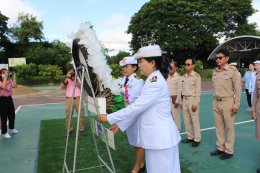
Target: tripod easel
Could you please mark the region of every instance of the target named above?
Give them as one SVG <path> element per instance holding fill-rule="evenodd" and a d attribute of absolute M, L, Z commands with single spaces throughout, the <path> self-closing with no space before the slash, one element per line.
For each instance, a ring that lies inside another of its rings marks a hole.
<path fill-rule="evenodd" d="M 104 161 L 100 155 L 96 140 L 94 133 L 92 133 L 93 141 L 94 139 L 95 148 L 97 156 L 99 163 L 99 165 L 94 166 L 86 168 L 78 169 L 76 169 L 77 157 L 78 144 L 79 128 L 80 116 L 81 110 L 81 106 L 83 106 L 83 94 L 87 96 L 88 96 L 87 92 L 84 89 L 84 84 L 86 80 L 87 83 L 90 87 L 94 101 L 94 103 L 97 114 L 100 114 L 96 97 L 95 96 L 90 77 L 88 69 L 85 65 L 82 65 L 76 68 L 75 80 L 79 77 L 80 77 L 81 81 L 81 85 L 80 90 L 81 90 L 80 99 L 80 103 L 77 120 L 77 127 L 76 134 L 74 151 L 73 164 L 73 169 L 71 170 L 70 171 L 67 165 L 67 153 L 68 149 L 69 133 L 69 129 L 68 127 L 67 129 L 67 136 L 65 148 L 64 159 L 63 168 L 63 172 L 70 173 L 74 173 L 77 171 L 81 171 L 89 169 L 93 169 L 100 168 L 100 172 L 103 173 L 103 167 L 104 167 L 112 173 L 116 173 L 112 157 L 110 151 L 107 139 L 106 137 L 105 140 L 106 149 L 109 157 L 111 168 L 106 161 Z M 70 118 L 68 126 L 69 127 L 70 127 L 72 117 L 73 113 L 72 107 L 74 102 L 74 95 L 76 86 L 76 82 L 74 82 L 72 100 L 72 102 L 70 110 Z M 89 119 L 89 123 L 91 123 L 90 111 L 88 110 L 88 106 L 87 107 L 87 115 Z M 87 106 L 88 104 L 87 98 L 86 100 Z M 80 76 L 78 72 L 81 72 Z M 84 93 L 83 90 L 85 91 Z"/>

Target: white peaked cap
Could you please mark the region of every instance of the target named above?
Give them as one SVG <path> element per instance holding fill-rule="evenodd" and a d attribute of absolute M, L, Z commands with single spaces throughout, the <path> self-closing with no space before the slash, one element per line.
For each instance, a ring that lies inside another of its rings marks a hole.
<path fill-rule="evenodd" d="M 237 63 L 235 62 L 233 62 L 228 65 L 230 66 L 237 66 Z"/>
<path fill-rule="evenodd" d="M 140 48 L 136 54 L 135 53 L 136 59 L 148 57 L 158 57 L 162 56 L 162 51 L 159 45 L 150 45 L 152 46 L 147 46 Z"/>
<path fill-rule="evenodd" d="M 122 60 L 119 62 L 120 66 L 124 66 L 130 64 L 137 64 L 137 60 L 136 60 L 135 56 L 127 56 L 129 57 L 124 57 L 123 60 Z"/>
<path fill-rule="evenodd" d="M 260 64 L 260 60 L 257 60 L 253 63 L 256 64 Z"/>

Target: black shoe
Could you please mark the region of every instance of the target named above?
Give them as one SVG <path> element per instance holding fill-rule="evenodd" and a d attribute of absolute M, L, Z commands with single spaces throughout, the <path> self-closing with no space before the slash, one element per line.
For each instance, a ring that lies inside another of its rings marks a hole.
<path fill-rule="evenodd" d="M 190 143 L 195 141 L 193 139 L 189 139 L 187 138 L 183 140 L 180 142 L 185 143 Z"/>
<path fill-rule="evenodd" d="M 222 154 L 219 158 L 219 159 L 224 160 L 228 159 L 234 156 L 232 155 L 234 154 L 229 154 L 224 152 L 224 154 Z"/>
<path fill-rule="evenodd" d="M 145 171 L 146 169 L 145 164 L 143 167 L 139 169 L 138 173 L 141 173 Z"/>
<path fill-rule="evenodd" d="M 85 131 L 80 131 L 80 135 L 83 136 L 87 135 L 86 134 L 86 131 L 84 130 Z"/>
<path fill-rule="evenodd" d="M 260 167 L 257 171 L 257 173 L 260 173 Z"/>
<path fill-rule="evenodd" d="M 73 131 L 70 131 L 69 134 L 70 137 L 73 133 Z M 67 133 L 66 131 L 65 137 L 67 137 Z"/>
<path fill-rule="evenodd" d="M 224 153 L 224 151 L 221 151 L 217 149 L 210 153 L 211 156 L 216 156 Z"/>
<path fill-rule="evenodd" d="M 198 147 L 200 144 L 200 142 L 193 141 L 192 146 L 193 147 Z"/>

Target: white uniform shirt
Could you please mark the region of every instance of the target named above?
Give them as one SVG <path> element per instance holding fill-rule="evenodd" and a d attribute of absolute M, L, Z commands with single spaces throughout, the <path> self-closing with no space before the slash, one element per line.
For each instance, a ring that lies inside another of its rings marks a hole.
<path fill-rule="evenodd" d="M 132 104 L 137 98 L 141 93 L 142 88 L 144 83 L 145 82 L 141 79 L 136 78 L 136 74 L 134 72 L 132 75 L 127 78 L 129 79 L 126 85 L 127 89 L 128 89 L 128 93 L 129 97 L 128 98 L 129 104 Z M 125 131 L 130 125 L 137 121 L 137 117 L 135 118 L 128 117 L 128 118 L 123 121 L 117 123 L 117 124 L 121 131 Z M 124 85 L 126 80 L 126 76 L 125 75 L 122 79 L 121 83 L 122 87 Z"/>
<path fill-rule="evenodd" d="M 146 149 L 156 150 L 167 149 L 177 145 L 181 139 L 179 133 L 175 124 L 172 118 L 171 111 L 171 101 L 169 92 L 167 84 L 161 73 L 157 70 L 148 76 L 142 89 L 141 95 L 135 100 L 135 102 L 125 108 L 111 114 L 107 115 L 108 122 L 111 124 L 115 124 L 126 119 L 131 116 L 134 118 L 139 116 L 140 126 L 140 146 Z"/>

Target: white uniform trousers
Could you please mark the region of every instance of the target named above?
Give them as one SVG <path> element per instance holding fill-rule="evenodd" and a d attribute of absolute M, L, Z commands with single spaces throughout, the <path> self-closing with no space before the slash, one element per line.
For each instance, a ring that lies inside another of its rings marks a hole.
<path fill-rule="evenodd" d="M 168 149 L 156 150 L 145 149 L 145 157 L 146 163 L 147 173 L 181 173 L 180 166 L 179 156 L 179 152 L 178 145 Z"/>

